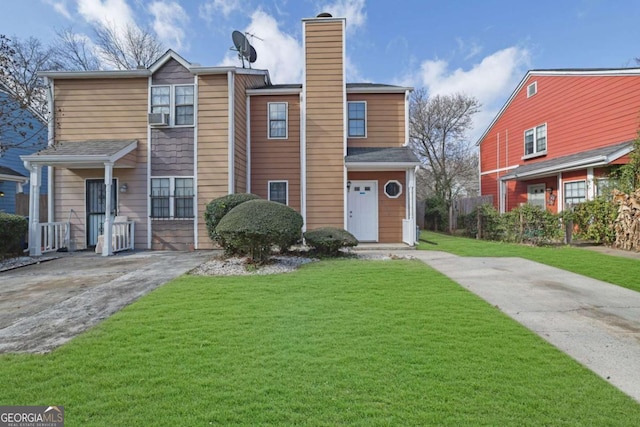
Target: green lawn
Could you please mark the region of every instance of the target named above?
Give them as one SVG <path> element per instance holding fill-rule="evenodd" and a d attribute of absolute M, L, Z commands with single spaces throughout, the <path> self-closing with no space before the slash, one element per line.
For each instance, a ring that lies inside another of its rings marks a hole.
<path fill-rule="evenodd" d="M 401 260 L 387 261 L 337 260 L 310 264 L 292 274 L 244 277 L 183 277 L 163 286 L 49 355 L 5 355 L 0 357 L 0 405 L 65 405 L 66 426 L 161 426 L 296 425 L 329 426 L 490 425 L 494 426 L 589 425 L 635 426 L 640 418 L 640 405 L 491 306 L 418 261 Z"/>
<path fill-rule="evenodd" d="M 520 257 L 580 274 L 637 291 L 640 291 L 640 260 L 608 255 L 582 248 L 565 246 L 543 247 L 479 240 L 438 233 L 422 231 L 418 249 L 425 250 L 434 250 L 452 253 L 461 256 L 488 257 Z"/>

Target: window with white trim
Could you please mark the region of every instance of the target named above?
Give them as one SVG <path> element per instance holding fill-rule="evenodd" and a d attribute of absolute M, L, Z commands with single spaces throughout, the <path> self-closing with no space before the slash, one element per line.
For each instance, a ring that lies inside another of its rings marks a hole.
<path fill-rule="evenodd" d="M 585 179 L 580 181 L 564 182 L 564 202 L 566 209 L 583 202 L 586 201 L 586 183 Z"/>
<path fill-rule="evenodd" d="M 195 96 L 195 89 L 194 85 L 163 85 L 161 86 L 152 86 L 150 100 L 150 113 L 163 113 L 170 114 L 170 119 L 169 124 L 173 126 L 194 126 Z"/>
<path fill-rule="evenodd" d="M 348 137 L 366 137 L 366 102 L 362 101 L 353 101 L 348 103 Z"/>
<path fill-rule="evenodd" d="M 602 177 L 596 179 L 595 184 L 596 182 L 596 196 L 601 197 L 607 197 L 611 196 L 612 184 L 608 177 Z"/>
<path fill-rule="evenodd" d="M 268 200 L 288 205 L 288 181 L 268 181 Z"/>
<path fill-rule="evenodd" d="M 165 177 L 161 178 L 151 178 L 151 217 L 159 219 L 193 218 L 194 197 L 193 178 L 171 177 Z"/>
<path fill-rule="evenodd" d="M 546 153 L 547 148 L 547 126 L 545 123 L 534 128 L 527 129 L 524 134 L 524 150 L 525 156 L 527 156 Z"/>
<path fill-rule="evenodd" d="M 527 97 L 530 97 L 536 94 L 537 92 L 537 83 L 535 80 L 534 82 L 527 86 Z"/>
<path fill-rule="evenodd" d="M 399 181 L 395 180 L 390 180 L 385 184 L 384 188 L 384 192 L 387 197 L 392 198 L 398 198 L 402 193 L 402 185 Z"/>
<path fill-rule="evenodd" d="M 288 134 L 288 103 L 284 102 L 275 102 L 271 103 L 268 103 L 268 139 L 286 139 Z"/>

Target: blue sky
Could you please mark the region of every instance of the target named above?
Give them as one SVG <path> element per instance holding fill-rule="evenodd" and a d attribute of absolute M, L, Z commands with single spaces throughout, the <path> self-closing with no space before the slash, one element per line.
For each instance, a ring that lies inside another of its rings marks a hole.
<path fill-rule="evenodd" d="M 0 17 L 0 34 L 22 38 L 34 36 L 46 42 L 54 37 L 56 29 L 72 27 L 76 33 L 91 35 L 90 23 L 131 24 L 152 29 L 167 48 L 172 48 L 189 61 L 207 66 L 241 64 L 230 49 L 232 45 L 230 35 L 233 30 L 249 31 L 262 39 L 253 42 L 259 56 L 254 68 L 268 68 L 274 83 L 300 83 L 302 57 L 301 48 L 301 19 L 314 16 L 323 11 L 347 18 L 347 63 L 348 81 L 387 83 L 424 87 L 431 93 L 463 92 L 477 97 L 483 105 L 482 112 L 477 115 L 472 138 L 482 132 L 528 69 L 554 68 L 635 67 L 635 57 L 640 57 L 640 0 L 539 0 L 535 2 L 494 0 L 385 1 L 363 0 L 275 0 L 269 1 L 247 0 L 4 0 Z"/>

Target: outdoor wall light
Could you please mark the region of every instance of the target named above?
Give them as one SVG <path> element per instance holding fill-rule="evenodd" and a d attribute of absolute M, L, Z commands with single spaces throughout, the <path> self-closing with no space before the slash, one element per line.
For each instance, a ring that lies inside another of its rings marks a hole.
<path fill-rule="evenodd" d="M 351 187 L 351 181 L 349 180 L 346 185 L 347 191 L 349 191 Z"/>
<path fill-rule="evenodd" d="M 546 190 L 547 192 L 552 194 L 554 190 L 553 187 L 547 187 Z"/>
<path fill-rule="evenodd" d="M 2 191 L 0 191 L 0 197 L 4 197 L 5 195 L 6 194 Z"/>
<path fill-rule="evenodd" d="M 120 192 L 122 193 L 126 193 L 128 189 L 128 187 L 127 183 L 125 183 L 120 186 Z"/>

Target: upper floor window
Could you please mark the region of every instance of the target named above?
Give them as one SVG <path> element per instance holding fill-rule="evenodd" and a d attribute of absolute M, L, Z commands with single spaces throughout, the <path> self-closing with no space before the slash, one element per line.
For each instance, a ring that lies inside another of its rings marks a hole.
<path fill-rule="evenodd" d="M 288 181 L 269 181 L 268 186 L 268 200 L 278 202 L 287 205 L 288 203 Z"/>
<path fill-rule="evenodd" d="M 537 92 L 537 82 L 534 81 L 534 82 L 527 86 L 527 97 L 530 97 L 536 94 Z"/>
<path fill-rule="evenodd" d="M 285 102 L 279 102 L 275 103 L 268 103 L 268 139 L 287 139 L 287 134 L 288 104 Z"/>
<path fill-rule="evenodd" d="M 535 128 L 527 129 L 524 134 L 525 156 L 540 154 L 546 153 L 547 147 L 547 128 L 546 123 Z"/>
<path fill-rule="evenodd" d="M 193 207 L 194 199 L 193 178 L 189 178 L 168 177 L 166 178 L 151 178 L 151 217 L 168 219 L 177 218 L 193 218 Z"/>
<path fill-rule="evenodd" d="M 348 137 L 366 137 L 366 102 L 362 101 L 357 101 L 355 102 L 348 102 Z"/>
<path fill-rule="evenodd" d="M 151 98 L 150 113 L 161 113 L 170 114 L 169 125 L 180 126 L 192 126 L 194 123 L 194 110 L 195 98 L 193 85 L 167 85 L 163 86 L 151 86 Z"/>

